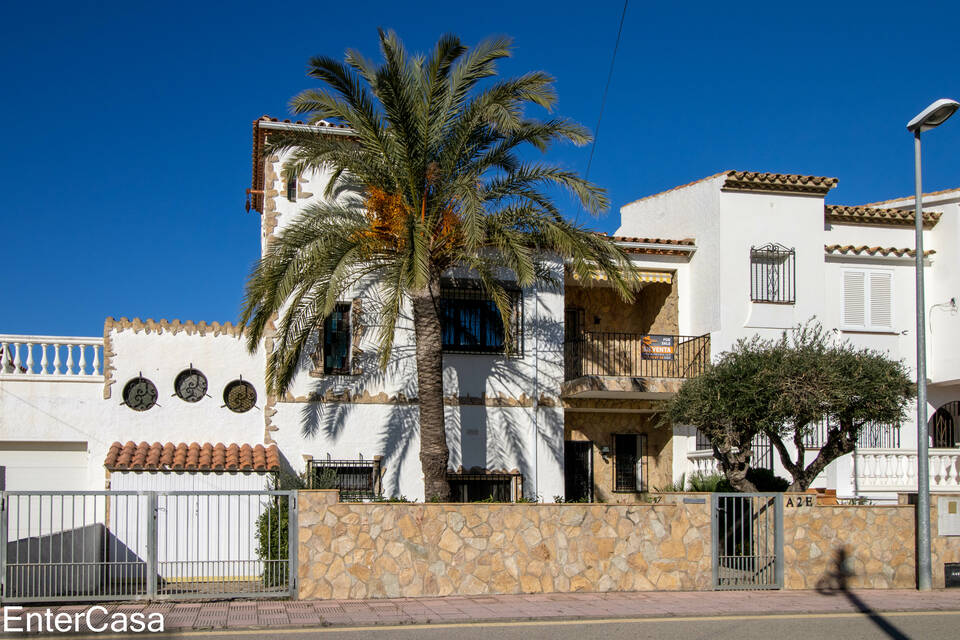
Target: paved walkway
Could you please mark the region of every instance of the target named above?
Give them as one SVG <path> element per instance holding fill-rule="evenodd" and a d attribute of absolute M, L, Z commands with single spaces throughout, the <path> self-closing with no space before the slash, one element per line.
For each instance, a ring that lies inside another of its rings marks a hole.
<path fill-rule="evenodd" d="M 599 618 L 810 613 L 920 611 L 960 611 L 960 589 L 921 593 L 913 590 L 862 590 L 824 594 L 814 591 L 591 593 L 525 595 L 459 596 L 369 600 L 184 602 L 178 603 L 104 603 L 107 612 L 163 612 L 167 630 L 301 627 L 322 625 L 353 626 L 520 620 L 569 620 Z M 88 609 L 90 605 L 51 606 L 52 611 L 75 613 Z M 25 609 L 46 611 L 45 607 L 30 607 Z"/>

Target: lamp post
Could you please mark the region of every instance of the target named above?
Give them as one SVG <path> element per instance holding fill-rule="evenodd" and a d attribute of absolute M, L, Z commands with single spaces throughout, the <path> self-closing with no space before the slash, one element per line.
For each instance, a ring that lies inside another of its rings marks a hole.
<path fill-rule="evenodd" d="M 918 443 L 917 560 L 918 590 L 929 591 L 932 587 L 930 509 L 926 377 L 926 363 L 923 248 L 922 190 L 921 185 L 921 132 L 935 128 L 948 119 L 960 107 L 960 103 L 949 99 L 940 99 L 930 105 L 908 123 L 907 129 L 914 134 L 915 161 L 916 307 L 917 337 L 917 423 Z"/>

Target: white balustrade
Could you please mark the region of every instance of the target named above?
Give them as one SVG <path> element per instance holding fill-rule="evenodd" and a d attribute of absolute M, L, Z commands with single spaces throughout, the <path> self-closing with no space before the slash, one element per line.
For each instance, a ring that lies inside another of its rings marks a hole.
<path fill-rule="evenodd" d="M 720 473 L 719 461 L 713 455 L 712 450 L 699 450 L 688 452 L 687 456 L 688 460 L 688 476 L 692 474 L 709 475 Z"/>
<path fill-rule="evenodd" d="M 918 455 L 916 450 L 894 449 L 858 449 L 854 452 L 853 477 L 854 487 L 859 491 L 875 491 L 904 492 L 917 491 L 917 467 Z M 957 491 L 960 487 L 960 449 L 929 449 L 929 470 L 931 491 Z"/>
<path fill-rule="evenodd" d="M 66 337 L 11 335 L 0 335 L 0 379 L 9 380 L 45 380 L 103 382 L 103 375 L 100 352 L 103 347 L 103 338 L 89 337 Z M 34 356 L 35 351 L 39 351 L 39 367 Z M 49 357 L 52 356 L 52 369 Z"/>

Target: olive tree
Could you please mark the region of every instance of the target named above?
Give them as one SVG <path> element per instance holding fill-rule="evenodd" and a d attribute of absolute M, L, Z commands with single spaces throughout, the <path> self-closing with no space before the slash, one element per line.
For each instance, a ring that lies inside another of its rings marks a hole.
<path fill-rule="evenodd" d="M 711 442 L 713 452 L 732 487 L 740 491 L 756 491 L 746 476 L 752 462 L 754 438 L 761 434 L 767 437 L 793 480 L 789 491 L 804 491 L 832 460 L 852 451 L 863 428 L 871 424 L 897 424 L 903 419 L 914 388 L 902 361 L 893 361 L 882 352 L 853 346 L 847 341 L 838 341 L 816 321 L 784 332 L 777 340 L 741 339 L 700 377 L 687 380 L 669 404 L 667 413 L 672 422 L 696 426 Z M 810 463 L 804 442 L 822 423 L 826 425 L 824 438 Z"/>

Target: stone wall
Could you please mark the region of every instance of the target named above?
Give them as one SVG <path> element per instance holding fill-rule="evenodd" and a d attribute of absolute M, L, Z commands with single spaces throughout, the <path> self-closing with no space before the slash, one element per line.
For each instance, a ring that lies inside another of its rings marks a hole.
<path fill-rule="evenodd" d="M 299 594 L 301 598 L 361 598 L 524 593 L 677 590 L 708 590 L 712 587 L 710 494 L 663 494 L 658 504 L 507 504 L 339 503 L 337 491 L 301 491 L 299 503 Z M 865 588 L 911 588 L 915 587 L 914 510 L 912 506 L 818 506 L 811 495 L 786 495 L 784 511 L 784 588 L 809 589 L 837 586 L 830 578 L 838 572 L 838 561 L 850 571 L 847 586 Z M 938 536 L 936 505 L 932 513 L 934 588 L 944 587 L 943 562 L 960 562 L 960 537 Z"/>
<path fill-rule="evenodd" d="M 842 564 L 851 572 L 847 584 L 851 587 L 880 588 L 915 588 L 914 508 L 896 505 L 878 506 L 816 506 L 793 506 L 789 498 L 803 502 L 806 496 L 788 496 L 784 512 L 784 587 L 788 589 L 812 589 L 829 584 L 829 577 Z"/>
<path fill-rule="evenodd" d="M 646 283 L 632 303 L 625 303 L 610 285 L 583 286 L 568 279 L 565 288 L 565 303 L 567 307 L 578 307 L 584 309 L 584 330 L 591 332 L 618 332 L 639 334 L 644 333 L 673 335 L 678 333 L 678 293 L 675 279 L 671 284 L 661 283 Z"/>
<path fill-rule="evenodd" d="M 639 504 L 623 505 L 338 503 L 336 491 L 302 491 L 299 503 L 299 594 L 301 598 L 354 598 L 405 597 L 458 594 L 681 590 L 702 590 L 710 587 L 711 573 L 709 503 L 666 505 Z"/>
<path fill-rule="evenodd" d="M 932 583 L 934 588 L 944 588 L 945 584 L 944 569 L 944 563 L 953 563 L 960 562 L 960 536 L 940 536 L 938 530 L 938 521 L 939 517 L 938 504 L 938 497 L 944 497 L 944 494 L 934 494 L 932 498 L 931 519 L 931 529 Z M 959 493 L 958 495 L 949 497 L 960 497 Z"/>
<path fill-rule="evenodd" d="M 914 588 L 916 584 L 915 530 L 916 526 L 915 507 L 911 505 L 841 506 L 795 506 L 798 497 L 788 495 L 784 513 L 785 589 L 810 589 L 825 584 L 832 573 L 836 573 L 842 561 L 850 573 L 847 584 L 851 587 L 874 588 Z M 937 530 L 938 516 L 936 495 L 933 497 L 931 514 L 933 587 L 944 588 L 944 562 L 960 562 L 960 536 L 940 536 Z"/>
<path fill-rule="evenodd" d="M 607 502 L 638 502 L 639 495 L 635 493 L 614 493 L 615 434 L 641 434 L 645 436 L 645 449 L 643 454 L 644 487 L 648 492 L 672 482 L 672 462 L 673 458 L 672 431 L 670 427 L 657 426 L 658 417 L 652 414 L 575 411 L 567 410 L 564 416 L 564 440 L 589 441 L 593 442 L 592 451 L 594 494 L 596 500 Z M 600 452 L 602 446 L 610 447 L 611 454 L 605 458 Z"/>

